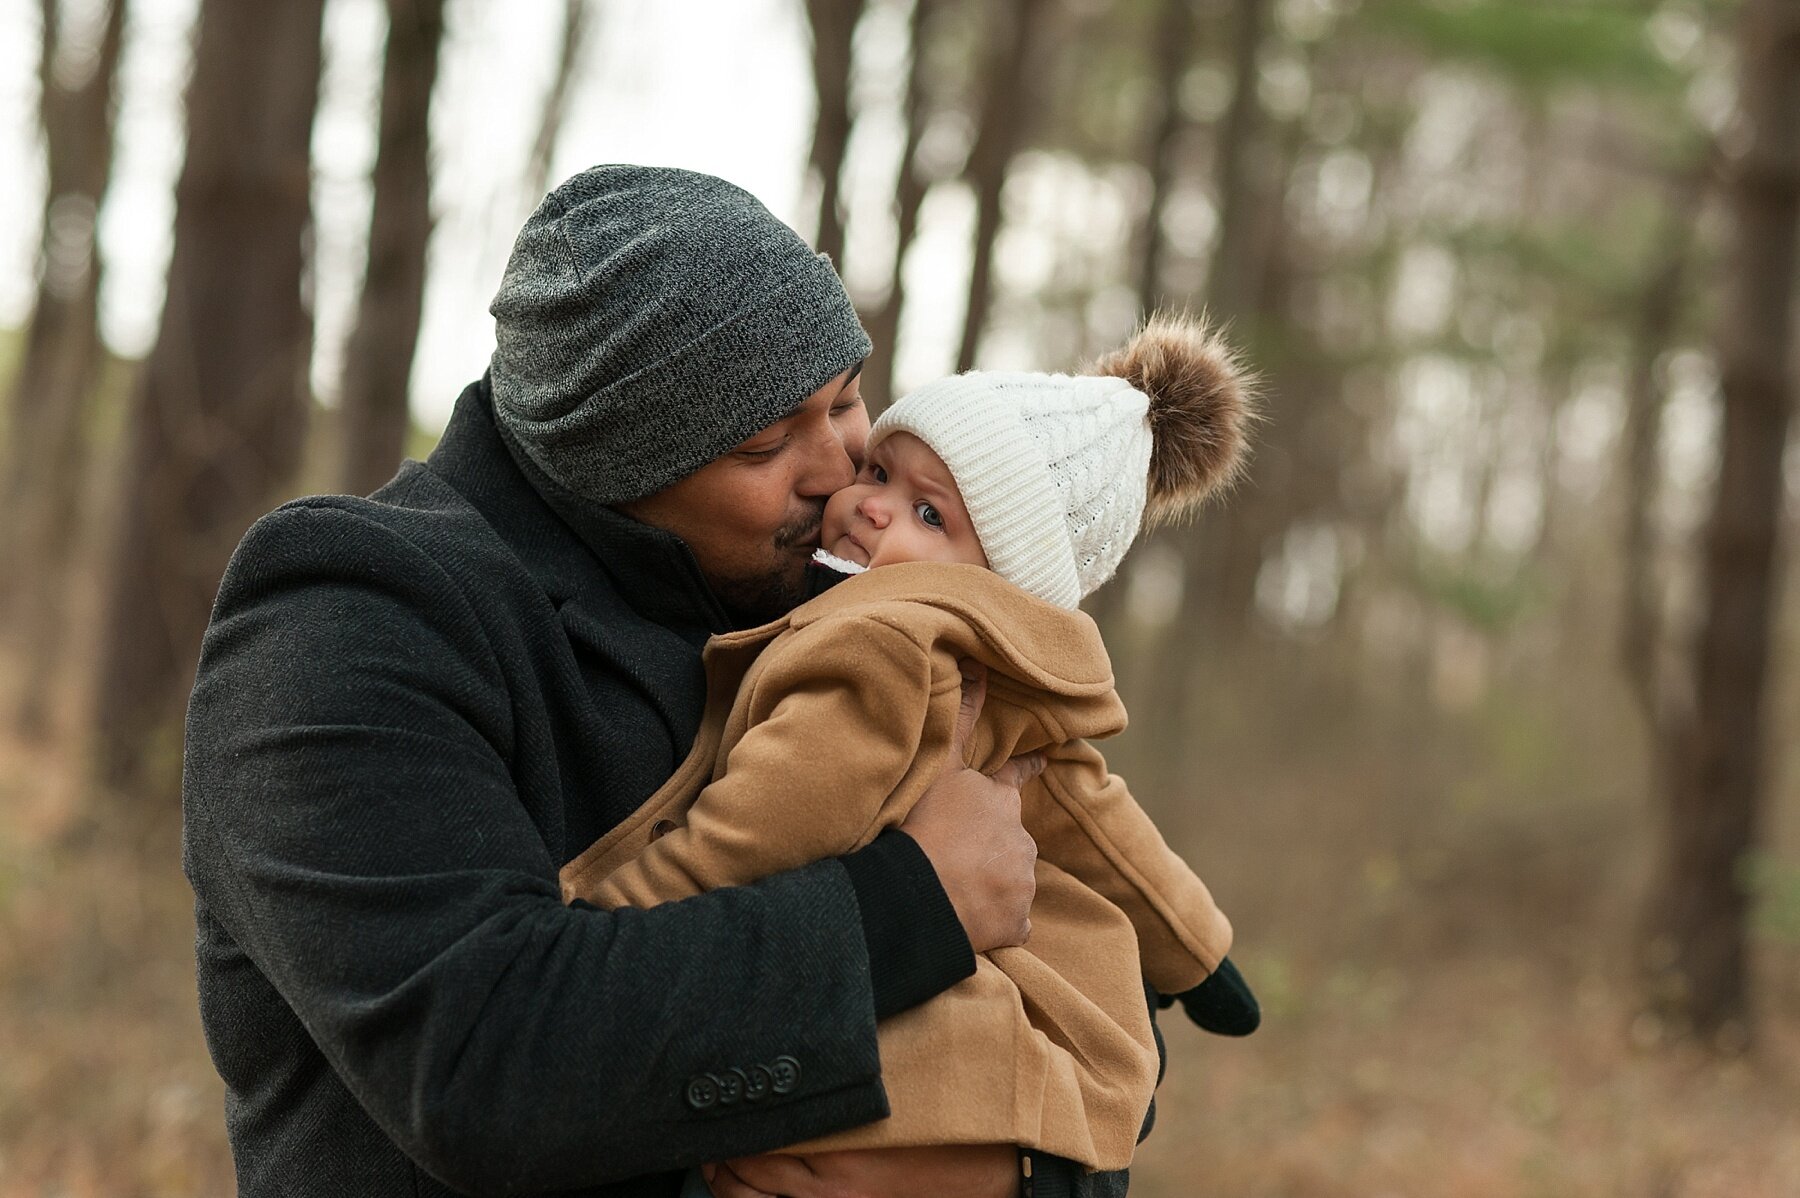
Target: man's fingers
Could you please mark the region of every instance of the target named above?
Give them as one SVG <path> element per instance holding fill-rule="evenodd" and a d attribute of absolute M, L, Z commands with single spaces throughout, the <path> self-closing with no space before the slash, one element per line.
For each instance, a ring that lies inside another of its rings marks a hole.
<path fill-rule="evenodd" d="M 1047 766 L 1047 756 L 1041 751 L 1021 755 L 1010 759 L 993 776 L 996 781 L 1014 789 L 1021 789 L 1029 782 L 1041 774 Z"/>
<path fill-rule="evenodd" d="M 987 667 L 974 659 L 961 659 L 958 664 L 963 678 L 960 705 L 950 754 L 945 765 L 946 769 L 963 768 L 966 758 L 966 748 L 984 703 L 987 686 Z"/>
<path fill-rule="evenodd" d="M 733 1170 L 730 1165 L 704 1165 L 702 1173 L 714 1198 L 781 1198 L 779 1196 L 760 1189 L 748 1183 Z"/>
<path fill-rule="evenodd" d="M 744 1195 L 767 1195 L 771 1198 L 805 1198 L 820 1192 L 815 1174 L 802 1158 L 779 1153 L 760 1156 L 735 1159 L 728 1166 L 747 1188 Z M 736 1194 L 718 1198 L 739 1198 Z"/>

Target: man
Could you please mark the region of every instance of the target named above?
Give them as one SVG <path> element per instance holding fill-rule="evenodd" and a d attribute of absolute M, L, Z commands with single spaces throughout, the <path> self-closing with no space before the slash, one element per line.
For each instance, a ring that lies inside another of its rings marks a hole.
<path fill-rule="evenodd" d="M 709 634 L 762 621 L 796 603 L 825 497 L 851 480 L 868 428 L 854 374 L 870 346 L 831 267 L 747 194 L 715 178 L 668 170 L 605 166 L 576 175 L 548 198 L 522 231 L 494 305 L 498 345 L 488 377 L 463 393 L 438 449 L 367 499 L 317 496 L 284 506 L 251 528 L 223 579 L 188 716 L 184 864 L 195 889 L 200 1000 L 244 1194 L 561 1193 L 674 1196 L 683 1168 L 704 1162 L 717 1195 L 1019 1194 L 1020 1161 L 1005 1145 L 802 1162 L 756 1154 L 885 1115 L 874 1023 L 931 997 L 973 971 L 973 953 L 1025 939 L 1035 851 L 1019 823 L 1017 788 L 1036 766 L 1022 761 L 1000 778 L 948 771 L 907 823 L 854 855 L 654 910 L 609 912 L 558 903 L 557 869 L 655 791 L 686 755 L 705 701 L 700 651 Z M 1077 1179 L 1063 1162 L 1033 1162 L 1036 1194 L 1123 1192 L 1122 1177 Z"/>

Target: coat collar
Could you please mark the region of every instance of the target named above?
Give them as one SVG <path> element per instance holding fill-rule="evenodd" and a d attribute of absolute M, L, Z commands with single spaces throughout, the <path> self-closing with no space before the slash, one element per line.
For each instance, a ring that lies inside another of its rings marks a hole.
<path fill-rule="evenodd" d="M 1114 684 L 1110 660 L 1095 622 L 1083 612 L 1062 608 L 1028 593 L 989 570 L 968 564 L 902 563 L 872 569 L 839 582 L 773 623 L 715 638 L 713 645 L 721 649 L 757 648 L 781 632 L 848 615 L 883 617 L 903 605 L 927 616 L 900 617 L 915 633 L 944 641 L 1041 690 L 1073 698 L 1110 694 Z"/>
<path fill-rule="evenodd" d="M 540 490 L 505 443 L 494 417 L 486 378 L 465 388 L 427 465 L 477 511 L 545 592 L 569 640 L 606 660 L 639 691 L 667 725 L 676 744 L 685 746 L 699 718 L 698 651 L 708 634 L 727 628 L 722 609 L 681 540 L 595 505 L 572 503 L 560 494 L 555 502 Z"/>
<path fill-rule="evenodd" d="M 729 616 L 705 580 L 690 550 L 679 538 L 588 501 L 559 486 L 508 440 L 504 429 L 495 419 L 486 375 L 463 391 L 429 464 L 478 509 L 558 605 L 595 588 L 597 568 L 638 615 L 697 640 L 732 627 Z"/>

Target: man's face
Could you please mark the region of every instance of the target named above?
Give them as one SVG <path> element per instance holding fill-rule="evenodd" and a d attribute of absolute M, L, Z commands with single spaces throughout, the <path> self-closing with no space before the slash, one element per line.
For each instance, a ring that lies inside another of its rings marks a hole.
<path fill-rule="evenodd" d="M 869 454 L 854 483 L 835 493 L 826 505 L 821 538 L 825 548 L 838 557 L 870 567 L 906 562 L 932 561 L 989 566 L 950 470 L 930 447 L 911 433 L 897 432 L 885 437 Z"/>
<path fill-rule="evenodd" d="M 619 506 L 626 515 L 679 536 L 688 545 L 718 597 L 738 613 L 759 620 L 774 619 L 803 600 L 806 564 L 819 544 L 819 528 L 827 496 L 851 483 L 861 463 L 870 425 L 854 370 L 841 374 L 807 398 L 795 412 L 750 437 L 722 457 L 657 493 Z"/>

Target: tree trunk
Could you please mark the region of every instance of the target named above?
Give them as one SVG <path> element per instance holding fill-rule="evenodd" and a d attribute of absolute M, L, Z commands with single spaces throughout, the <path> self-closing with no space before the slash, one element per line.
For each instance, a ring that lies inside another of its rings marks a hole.
<path fill-rule="evenodd" d="M 1219 131 L 1212 164 L 1220 218 L 1208 271 L 1206 294 L 1209 316 L 1228 325 L 1233 340 L 1241 345 L 1253 344 L 1257 334 L 1255 305 L 1271 298 L 1255 281 L 1267 271 L 1285 214 L 1279 204 L 1259 204 L 1259 197 L 1276 189 L 1257 169 L 1264 123 L 1257 92 L 1259 55 L 1264 34 L 1266 0 L 1234 0 L 1233 67 L 1235 74 L 1232 97 Z M 1197 527 L 1178 531 L 1184 564 L 1183 619 L 1207 624 L 1216 636 L 1239 638 L 1253 617 L 1254 591 L 1267 532 L 1265 506 L 1272 477 L 1281 474 L 1287 457 L 1270 442 L 1287 431 L 1263 424 L 1248 476 L 1223 509 Z M 1185 679 L 1163 678 L 1173 667 L 1159 662 L 1159 702 L 1180 704 L 1185 693 Z"/>
<path fill-rule="evenodd" d="M 1565 359 L 1548 362 L 1540 371 L 1540 393 L 1544 398 L 1543 435 L 1538 445 L 1539 519 L 1533 542 L 1526 555 L 1529 561 L 1546 570 L 1553 570 L 1564 541 L 1564 488 L 1560 478 L 1563 453 L 1560 430 L 1562 417 L 1573 397 L 1575 385 L 1574 361 Z"/>
<path fill-rule="evenodd" d="M 1626 386 L 1626 418 L 1622 437 L 1625 453 L 1624 605 L 1620 651 L 1625 673 L 1651 736 L 1656 738 L 1670 714 L 1663 699 L 1665 679 L 1659 665 L 1663 640 L 1662 616 L 1656 583 L 1654 514 L 1660 493 L 1660 451 L 1665 395 L 1655 367 L 1673 339 L 1685 297 L 1694 233 L 1711 165 L 1710 151 L 1699 166 L 1676 184 L 1656 245 L 1657 252 L 1639 301 Z"/>
<path fill-rule="evenodd" d="M 443 27 L 443 0 L 388 0 L 389 30 L 385 58 L 378 154 L 374 169 L 374 194 L 367 264 L 355 327 L 348 341 L 342 387 L 344 451 L 342 485 L 349 493 L 367 494 L 389 479 L 402 459 L 407 426 L 409 381 L 422 310 L 427 247 L 432 225 L 430 202 L 429 111 Z"/>
<path fill-rule="evenodd" d="M 94 723 L 97 776 L 110 787 L 162 797 L 179 775 L 179 719 L 217 583 L 236 540 L 295 472 L 305 426 L 312 321 L 301 296 L 305 238 L 309 219 L 309 138 L 318 89 L 322 0 L 293 0 L 272 6 L 251 0 L 203 0 L 187 105 L 187 151 L 177 190 L 174 244 L 158 338 L 140 376 L 130 411 L 119 534 L 106 586 Z"/>
<path fill-rule="evenodd" d="M 1299 328 L 1287 316 L 1297 266 L 1307 255 L 1290 244 L 1295 234 L 1282 199 L 1286 178 L 1299 151 L 1300 130 L 1292 125 L 1274 147 L 1243 145 L 1221 158 L 1221 193 L 1241 197 L 1223 205 L 1240 213 L 1223 221 L 1210 288 L 1214 316 L 1230 320 L 1235 342 L 1250 346 L 1254 360 L 1263 362 L 1262 415 L 1249 471 L 1220 513 L 1187 544 L 1187 588 L 1196 618 L 1211 623 L 1222 636 L 1238 641 L 1255 620 L 1257 584 L 1268 552 L 1304 505 L 1299 489 L 1335 486 L 1336 461 L 1305 463 L 1308 410 L 1317 402 L 1290 334 Z M 1270 161 L 1263 171 L 1247 171 L 1243 160 L 1258 154 Z"/>
<path fill-rule="evenodd" d="M 894 205 L 896 239 L 889 285 L 884 301 L 864 320 L 874 348 L 861 376 L 861 392 L 872 413 L 880 413 L 893 399 L 893 375 L 900 323 L 905 301 L 904 269 L 906 256 L 916 236 L 920 212 L 931 182 L 924 175 L 916 158 L 928 118 L 928 54 L 933 16 L 941 0 L 915 0 L 910 25 L 910 56 L 905 98 L 905 138 L 900 157 Z"/>
<path fill-rule="evenodd" d="M 850 104 L 853 36 L 865 6 L 865 0 L 807 0 L 806 7 L 812 35 L 812 62 L 817 104 L 817 111 L 808 167 L 811 184 L 818 189 L 819 204 L 815 248 L 829 257 L 841 272 L 845 245 L 845 220 L 841 197 L 841 178 L 853 122 Z"/>
<path fill-rule="evenodd" d="M 1195 34 L 1192 0 L 1164 0 L 1151 52 L 1156 68 L 1157 100 L 1146 161 L 1152 187 L 1141 231 L 1136 283 L 1140 312 L 1148 314 L 1163 306 L 1163 254 L 1165 248 L 1161 225 L 1168 196 L 1175 176 L 1175 153 L 1184 122 L 1179 92 L 1191 58 Z"/>
<path fill-rule="evenodd" d="M 63 637 L 68 574 L 79 525 L 88 448 L 87 428 L 92 396 L 105 355 L 98 333 L 98 299 L 101 271 L 96 222 L 109 184 L 113 157 L 114 88 L 125 20 L 125 0 L 110 0 L 101 13 L 101 35 L 89 75 L 73 87 L 55 79 L 52 68 L 62 31 L 56 0 L 44 0 L 40 66 L 40 112 L 47 153 L 47 175 L 36 302 L 24 337 L 25 347 L 13 384 L 3 507 L 11 514 L 0 553 L 11 563 L 5 597 L 9 625 L 24 655 L 25 679 L 14 721 L 19 732 L 33 738 L 47 731 Z"/>
<path fill-rule="evenodd" d="M 565 0 L 557 65 L 544 100 L 527 168 L 528 208 L 534 208 L 550 190 L 553 155 L 567 112 L 575 68 L 587 39 L 589 16 L 586 0 Z M 435 0 L 438 26 L 442 24 L 442 0 Z M 435 41 L 431 53 L 434 73 L 437 53 Z"/>
<path fill-rule="evenodd" d="M 1692 1031 L 1722 1050 L 1745 1044 L 1750 1026 L 1746 921 L 1748 902 L 1742 870 L 1759 837 L 1764 803 L 1765 698 L 1783 493 L 1782 465 L 1791 403 L 1795 272 L 1800 231 L 1800 4 L 1793 0 L 1751 0 L 1740 25 L 1740 116 L 1746 128 L 1745 148 L 1729 168 L 1733 237 L 1719 343 L 1723 413 L 1718 488 L 1704 541 L 1704 614 L 1695 653 L 1695 709 L 1671 734 L 1668 814 L 1661 878 L 1652 896 L 1648 953 L 1650 1005 L 1675 1027 Z"/>
<path fill-rule="evenodd" d="M 967 305 L 956 361 L 956 371 L 972 370 L 991 304 L 993 247 L 1002 222 L 1002 193 L 1010 167 L 1025 135 L 1027 115 L 1033 106 L 1028 66 L 1046 0 L 1010 0 L 1004 28 L 996 35 L 985 69 L 987 84 L 981 106 L 977 133 L 965 171 L 975 194 L 977 208 Z"/>
<path fill-rule="evenodd" d="M 1254 231 L 1260 187 L 1256 169 L 1257 144 L 1263 123 L 1258 92 L 1260 55 L 1269 0 L 1236 0 L 1232 58 L 1234 77 L 1233 91 L 1220 134 L 1215 171 L 1219 200 L 1219 224 L 1208 280 L 1208 305 L 1217 317 L 1231 319 L 1248 316 L 1256 289 L 1255 276 L 1260 256 Z"/>

